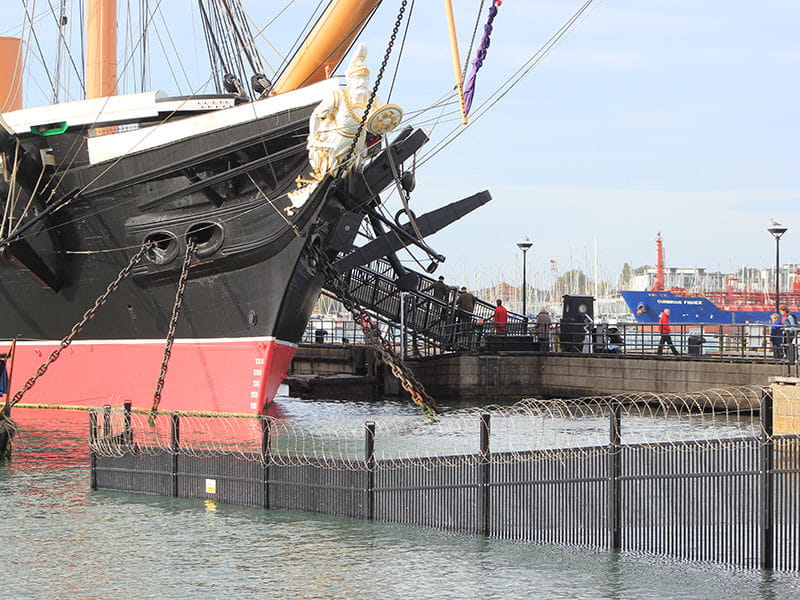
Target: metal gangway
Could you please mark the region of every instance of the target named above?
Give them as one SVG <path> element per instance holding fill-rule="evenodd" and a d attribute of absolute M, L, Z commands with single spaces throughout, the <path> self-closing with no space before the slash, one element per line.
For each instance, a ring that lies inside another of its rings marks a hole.
<path fill-rule="evenodd" d="M 364 266 L 357 267 L 342 275 L 347 287 L 347 295 L 364 309 L 380 320 L 400 327 L 401 332 L 408 341 L 402 341 L 403 348 L 409 348 L 410 356 L 416 354 L 424 347 L 426 355 L 459 350 L 475 350 L 495 332 L 493 317 L 495 305 L 477 297 L 472 313 L 465 313 L 456 309 L 458 288 L 449 286 L 447 296 L 443 301 L 433 296 L 433 286 L 436 280 L 427 274 L 405 269 L 406 273 L 400 277 L 388 259 L 377 259 Z M 528 323 L 524 316 L 509 311 L 507 324 L 501 331 L 508 341 L 526 335 Z M 333 298 L 338 299 L 331 286 L 326 286 L 324 293 Z"/>

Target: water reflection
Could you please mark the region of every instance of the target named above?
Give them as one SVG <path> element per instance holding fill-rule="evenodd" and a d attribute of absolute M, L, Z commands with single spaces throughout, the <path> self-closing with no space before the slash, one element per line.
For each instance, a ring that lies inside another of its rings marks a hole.
<path fill-rule="evenodd" d="M 4 598 L 171 598 L 175 599 L 272 597 L 291 598 L 572 598 L 576 599 L 693 598 L 794 600 L 800 593 L 800 575 L 772 574 L 602 551 L 520 543 L 390 524 L 364 522 L 286 511 L 259 511 L 217 504 L 214 511 L 205 502 L 89 491 L 86 453 L 87 416 L 81 412 L 17 410 L 15 416 L 21 428 L 13 459 L 0 467 L 0 511 L 4 516 L 3 537 L 7 558 L 0 574 Z M 390 402 L 372 404 L 316 403 L 284 399 L 286 415 L 311 427 L 328 420 L 366 420 L 398 415 L 415 416 L 417 408 Z M 605 423 L 585 423 L 589 435 L 607 435 Z M 631 434 L 647 424 L 632 422 Z"/>

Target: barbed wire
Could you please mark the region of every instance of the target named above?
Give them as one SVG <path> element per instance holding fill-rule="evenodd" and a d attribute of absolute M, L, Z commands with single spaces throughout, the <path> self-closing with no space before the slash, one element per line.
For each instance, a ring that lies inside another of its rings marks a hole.
<path fill-rule="evenodd" d="M 490 415 L 490 450 L 493 462 L 510 463 L 550 459 L 568 454 L 589 456 L 609 452 L 612 420 L 618 415 L 621 445 L 642 447 L 654 451 L 672 451 L 677 443 L 693 448 L 706 444 L 733 445 L 765 437 L 759 412 L 765 391 L 771 389 L 776 415 L 791 405 L 780 386 L 748 386 L 682 394 L 624 394 L 573 399 L 527 399 L 508 406 L 490 405 L 446 412 L 433 421 L 418 414 L 375 418 L 374 457 L 382 469 L 421 466 L 435 468 L 480 462 L 480 426 L 482 413 Z M 156 454 L 173 452 L 172 418 L 180 420 L 179 453 L 191 456 L 233 454 L 245 459 L 280 466 L 318 465 L 328 468 L 362 470 L 365 465 L 365 420 L 312 424 L 270 417 L 205 416 L 177 413 L 160 413 L 150 428 L 145 411 L 130 414 L 130 428 L 126 430 L 125 415 L 119 408 L 104 412 L 96 412 L 97 430 L 91 442 L 92 451 L 101 456 L 119 456 L 127 453 Z M 800 435 L 800 410 L 796 416 L 782 419 L 775 435 Z M 262 453 L 262 430 L 267 430 L 269 452 Z"/>

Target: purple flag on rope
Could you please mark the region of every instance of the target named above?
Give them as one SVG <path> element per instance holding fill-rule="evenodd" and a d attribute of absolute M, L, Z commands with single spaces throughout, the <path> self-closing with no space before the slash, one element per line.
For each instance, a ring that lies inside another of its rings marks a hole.
<path fill-rule="evenodd" d="M 498 6 L 502 3 L 494 0 L 489 9 L 489 16 L 487 22 L 484 27 L 484 34 L 475 56 L 471 63 L 472 69 L 467 79 L 464 89 L 465 114 L 468 114 L 472 103 L 475 87 L 476 75 L 486 57 L 487 51 L 490 44 L 490 36 L 492 32 L 492 23 L 498 11 Z"/>

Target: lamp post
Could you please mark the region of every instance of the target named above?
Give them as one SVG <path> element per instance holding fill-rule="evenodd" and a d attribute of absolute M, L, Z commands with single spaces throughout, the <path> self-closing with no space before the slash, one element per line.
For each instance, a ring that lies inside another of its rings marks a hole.
<path fill-rule="evenodd" d="M 776 269 L 775 276 L 775 312 L 779 314 L 780 300 L 780 262 L 779 243 L 782 236 L 788 229 L 773 220 L 771 226 L 767 228 L 768 232 L 772 234 L 776 241 L 776 261 L 775 265 Z"/>
<path fill-rule="evenodd" d="M 522 312 L 523 318 L 527 319 L 526 292 L 527 283 L 526 280 L 526 254 L 528 250 L 533 245 L 527 236 L 522 241 L 517 243 L 517 246 L 522 250 L 523 256 L 523 272 L 522 295 Z"/>

